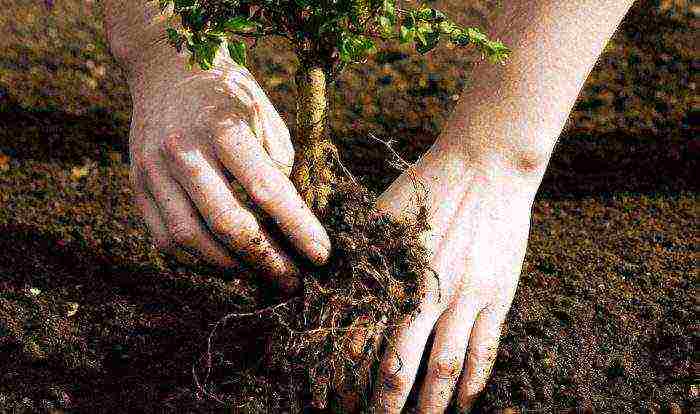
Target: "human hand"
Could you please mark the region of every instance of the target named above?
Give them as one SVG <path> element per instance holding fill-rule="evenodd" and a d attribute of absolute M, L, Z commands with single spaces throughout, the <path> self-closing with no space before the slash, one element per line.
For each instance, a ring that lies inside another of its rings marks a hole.
<path fill-rule="evenodd" d="M 371 402 L 375 413 L 400 413 L 413 386 L 424 351 L 429 353 L 426 379 L 419 386 L 418 413 L 439 413 L 445 410 L 453 399 L 461 411 L 467 411 L 487 382 L 496 354 L 501 328 L 515 293 L 528 239 L 530 212 L 534 192 L 512 175 L 468 163 L 454 152 L 435 146 L 408 171 L 403 173 L 377 201 L 378 207 L 396 217 L 405 216 L 414 206 L 411 173 L 425 184 L 428 191 L 427 202 L 431 231 L 424 235 L 423 242 L 431 253 L 430 265 L 438 274 L 439 280 L 427 275 L 428 289 L 418 316 L 400 321 L 389 333 L 389 340 L 380 367 Z M 428 337 L 434 334 L 432 347 L 427 350 Z"/>
<path fill-rule="evenodd" d="M 244 201 L 249 198 L 272 217 L 295 247 L 317 264 L 323 264 L 329 256 L 330 242 L 324 228 L 302 200 L 289 179 L 295 153 L 286 126 L 251 74 L 224 54 L 217 60 L 215 68 L 206 72 L 196 69 L 189 72 L 181 61 L 170 67 L 150 66 L 132 86 L 134 109 L 130 140 L 132 166 L 131 175 L 138 205 L 158 246 L 167 250 L 179 246 L 198 253 L 210 262 L 226 267 L 234 265 L 238 257 L 250 264 L 261 267 L 287 290 L 292 290 L 298 282 L 294 277 L 296 267 L 287 254 L 270 236 Z"/>

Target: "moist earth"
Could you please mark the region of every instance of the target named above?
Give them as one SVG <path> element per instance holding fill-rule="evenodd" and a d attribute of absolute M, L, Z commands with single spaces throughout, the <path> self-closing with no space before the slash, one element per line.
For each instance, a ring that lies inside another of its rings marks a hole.
<path fill-rule="evenodd" d="M 279 368 L 263 359 L 276 344 L 268 339 L 276 322 L 270 311 L 250 317 L 232 317 L 220 325 L 212 339 L 210 376 L 206 380 L 207 341 L 215 323 L 225 316 L 267 309 L 289 298 L 272 298 L 247 269 L 215 270 L 191 258 L 163 256 L 155 250 L 132 202 L 128 181 L 127 140 L 131 107 L 123 77 L 108 55 L 99 24 L 78 0 L 56 2 L 54 13 L 47 13 L 40 2 L 2 0 L 0 52 L 0 412 L 93 412 L 216 411 L 226 396 L 237 395 L 238 411 L 279 410 L 307 385 L 308 372 Z M 690 111 L 696 82 L 691 72 L 697 35 L 687 2 L 638 1 L 592 72 L 561 137 L 533 207 L 530 240 L 517 293 L 508 317 L 493 374 L 473 412 L 641 412 L 692 413 L 699 408 L 697 264 L 697 160 L 700 147 Z M 331 121 L 346 166 L 369 192 L 354 191 L 364 204 L 381 191 L 400 173 L 388 164 L 392 156 L 368 134 L 395 139 L 395 148 L 407 161 L 415 161 L 432 143 L 468 81 L 472 57 L 444 48 L 425 58 L 399 47 L 391 47 L 362 66 L 349 69 L 333 87 Z M 263 42 L 252 55 L 252 70 L 286 120 L 294 119 L 292 54 L 272 42 Z M 465 12 L 461 1 L 439 1 L 435 5 L 462 22 L 486 25 L 498 2 L 476 2 Z M 360 237 L 364 247 L 382 239 Z M 299 382 L 282 384 L 281 378 L 300 378 Z M 316 398 L 311 392 L 301 398 L 310 403 Z"/>

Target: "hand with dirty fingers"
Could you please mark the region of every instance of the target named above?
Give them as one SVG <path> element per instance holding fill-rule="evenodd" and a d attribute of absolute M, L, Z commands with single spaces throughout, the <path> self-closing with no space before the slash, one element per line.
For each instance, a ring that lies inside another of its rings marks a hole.
<path fill-rule="evenodd" d="M 428 190 L 425 200 L 431 229 L 422 236 L 422 243 L 430 253 L 430 267 L 438 277 L 426 276 L 427 289 L 418 314 L 393 323 L 386 333 L 387 339 L 377 378 L 373 385 L 372 412 L 400 413 L 408 404 L 409 394 L 414 385 L 424 353 L 429 353 L 426 376 L 418 386 L 417 407 L 419 413 L 442 413 L 454 399 L 462 410 L 469 408 L 486 383 L 495 358 L 502 326 L 515 293 L 528 238 L 530 208 L 535 193 L 530 186 L 521 188 L 504 172 L 498 173 L 483 166 L 471 163 L 444 140 L 440 140 L 414 165 L 394 182 L 377 201 L 377 207 L 395 217 L 404 217 L 416 214 L 413 194 L 414 180 L 420 180 Z M 356 412 L 358 396 L 346 395 L 340 401 L 346 412 Z M 365 333 L 360 331 L 352 341 L 362 343 Z"/>
<path fill-rule="evenodd" d="M 514 49 L 509 62 L 498 68 L 477 65 L 472 74 L 473 82 L 465 93 L 433 146 L 391 185 L 377 201 L 377 207 L 395 217 L 415 215 L 414 180 L 420 180 L 428 191 L 425 198 L 430 227 L 422 241 L 431 254 L 430 265 L 438 277 L 426 276 L 428 289 L 417 315 L 391 324 L 371 398 L 371 411 L 378 413 L 399 413 L 415 404 L 418 413 L 442 413 L 452 405 L 460 412 L 468 412 L 487 382 L 496 357 L 501 331 L 516 290 L 528 242 L 532 205 L 559 135 L 583 85 L 597 58 L 632 4 L 632 0 L 537 0 L 508 2 L 493 27 L 497 37 Z M 342 404 L 348 413 L 356 411 L 357 397 L 347 396 Z M 425 354 L 428 358 L 425 377 L 417 384 L 419 367 Z M 418 393 L 409 401 L 412 389 Z"/>
<path fill-rule="evenodd" d="M 271 279 L 288 293 L 299 287 L 298 270 L 290 256 L 260 223 L 249 203 L 253 203 L 271 216 L 294 247 L 316 264 L 322 264 L 329 258 L 330 242 L 323 227 L 300 197 L 289 178 L 294 157 L 294 151 L 287 128 L 259 85 L 246 69 L 238 65 L 225 53 L 219 55 L 211 71 L 186 68 L 187 56 L 166 45 L 163 40 L 164 18 L 152 7 L 123 7 L 125 2 L 115 0 L 105 3 L 105 25 L 112 52 L 126 70 L 133 99 L 133 111 L 129 145 L 132 163 L 131 178 L 136 194 L 136 200 L 156 244 L 164 250 L 184 249 L 222 267 L 234 267 L 240 259 Z"/>
<path fill-rule="evenodd" d="M 419 179 L 428 190 L 426 200 L 430 229 L 421 236 L 437 278 L 426 275 L 427 292 L 416 315 L 391 323 L 370 401 L 372 413 L 398 413 L 415 403 L 419 413 L 442 413 L 451 405 L 467 413 L 486 384 L 496 356 L 501 330 L 517 288 L 528 240 L 532 205 L 560 133 L 587 77 L 633 0 L 514 0 L 506 3 L 491 30 L 513 50 L 509 62 L 497 68 L 475 65 L 471 82 L 432 148 L 394 182 L 377 201 L 377 207 L 396 218 L 415 213 L 414 179 Z M 162 248 L 184 247 L 222 266 L 234 266 L 239 258 L 262 269 L 289 292 L 298 286 L 296 265 L 257 220 L 246 199 L 268 213 L 297 250 L 319 265 L 329 258 L 330 244 L 328 235 L 289 181 L 294 152 L 284 123 L 250 73 L 234 63 L 225 52 L 215 58 L 213 70 L 186 69 L 186 56 L 164 46 L 162 19 L 154 9 L 126 10 L 127 0 L 106 1 L 105 24 L 112 51 L 127 69 L 134 107 L 130 141 L 133 183 L 138 204 L 155 239 Z M 341 405 L 348 412 L 357 412 L 358 395 L 341 396 Z M 382 335 L 359 332 L 352 345 L 378 340 Z M 427 376 L 419 383 L 415 383 L 423 356 L 427 356 Z M 418 392 L 414 401 L 408 401 L 412 388 Z"/>

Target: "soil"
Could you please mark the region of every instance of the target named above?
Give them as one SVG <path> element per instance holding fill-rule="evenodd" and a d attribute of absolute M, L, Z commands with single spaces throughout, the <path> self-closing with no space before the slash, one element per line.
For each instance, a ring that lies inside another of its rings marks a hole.
<path fill-rule="evenodd" d="M 269 370 L 261 382 L 259 374 L 270 344 L 261 325 L 274 320 L 268 317 L 232 318 L 219 328 L 212 344 L 212 369 L 208 382 L 203 382 L 208 336 L 217 321 L 231 313 L 248 313 L 279 303 L 247 277 L 248 269 L 219 270 L 196 262 L 184 263 L 156 252 L 133 205 L 128 184 L 127 140 L 131 104 L 122 76 L 108 55 L 99 24 L 78 0 L 57 1 L 54 13 L 47 13 L 39 2 L 0 0 L 4 12 L 0 18 L 0 349 L 0 412 L 110 412 L 217 411 L 220 406 L 211 395 L 254 393 L 255 398 L 234 402 L 240 412 L 281 410 L 289 389 L 299 389 L 300 383 L 281 385 L 279 371 Z M 697 180 L 693 178 L 700 149 L 691 108 L 695 86 L 693 45 L 698 41 L 692 17 L 647 0 L 638 1 L 594 69 L 561 137 L 533 207 L 532 229 L 520 284 L 506 324 L 493 375 L 473 412 L 697 412 L 700 407 L 700 376 L 697 353 L 700 304 L 697 293 Z M 426 58 L 393 46 L 364 66 L 351 69 L 339 79 L 331 102 L 334 135 L 347 138 L 340 145 L 344 163 L 373 193 L 379 193 L 400 173 L 389 166 L 390 154 L 366 136 L 392 137 L 401 156 L 413 162 L 430 146 L 468 79 L 471 57 L 442 48 Z M 252 70 L 286 119 L 293 120 L 293 57 L 282 47 L 266 41 L 254 52 Z M 463 1 L 438 1 L 436 5 L 462 21 L 486 24 L 495 7 L 459 8 Z"/>

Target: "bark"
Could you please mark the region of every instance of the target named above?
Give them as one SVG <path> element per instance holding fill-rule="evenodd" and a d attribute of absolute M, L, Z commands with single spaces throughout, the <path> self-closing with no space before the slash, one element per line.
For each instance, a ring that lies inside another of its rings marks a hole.
<path fill-rule="evenodd" d="M 319 214 L 324 211 L 336 180 L 335 159 L 338 155 L 337 148 L 329 138 L 327 130 L 327 89 L 326 76 L 322 67 L 302 64 L 299 69 L 296 76 L 297 90 L 297 118 L 295 159 L 292 171 L 291 178 L 301 196 L 314 213 Z"/>

